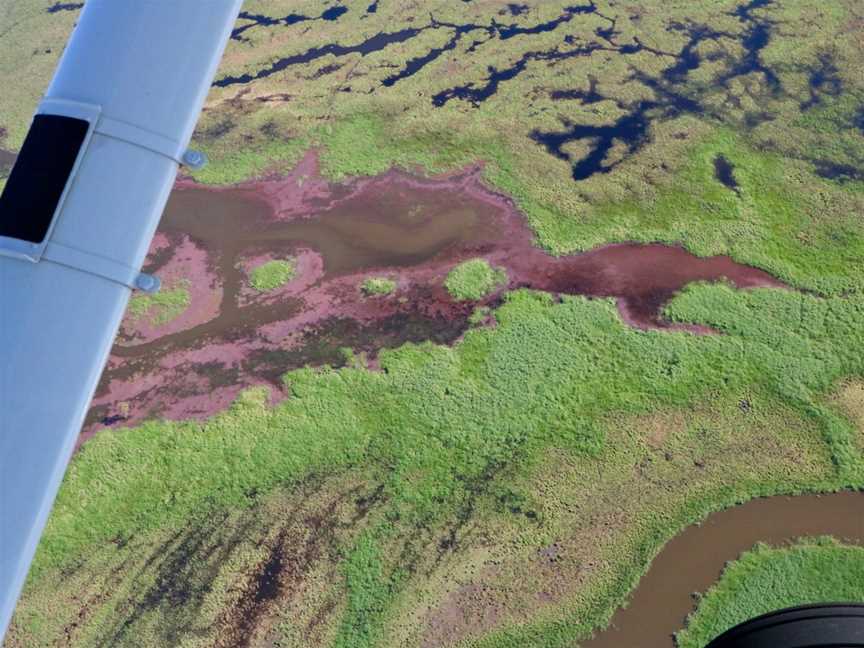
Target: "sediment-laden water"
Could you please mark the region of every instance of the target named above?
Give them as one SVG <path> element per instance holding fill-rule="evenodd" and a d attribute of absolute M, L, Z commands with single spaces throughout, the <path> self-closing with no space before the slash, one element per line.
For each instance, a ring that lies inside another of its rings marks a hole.
<path fill-rule="evenodd" d="M 161 276 L 167 289 L 184 280 L 190 291 L 190 306 L 175 320 L 157 325 L 142 320 L 125 322 L 96 396 L 86 432 L 91 433 L 109 423 L 131 424 L 148 417 L 184 418 L 206 416 L 226 407 L 242 387 L 264 383 L 281 389 L 280 377 L 288 370 L 306 365 L 342 364 L 345 346 L 374 359 L 379 350 L 425 340 L 451 344 L 468 329 L 468 318 L 478 304 L 494 305 L 504 290 L 525 287 L 554 293 L 616 298 L 624 322 L 638 328 L 676 328 L 704 334 L 704 328 L 666 323 L 659 315 L 663 305 L 688 282 L 726 280 L 740 288 L 783 285 L 768 274 L 723 256 L 699 258 L 676 246 L 625 243 L 605 246 L 582 254 L 554 258 L 534 245 L 532 232 L 512 201 L 488 189 L 481 181 L 479 166 L 431 180 L 394 170 L 377 177 L 331 183 L 319 176 L 315 156 L 310 154 L 288 177 L 267 179 L 226 188 L 206 188 L 184 180 L 173 191 L 145 268 Z M 508 273 L 508 285 L 480 302 L 457 302 L 442 287 L 447 274 L 459 261 L 480 256 Z M 253 266 L 268 259 L 296 258 L 297 276 L 283 287 L 263 295 L 249 288 L 248 274 Z M 396 292 L 386 297 L 364 297 L 359 285 L 370 276 L 387 276 L 397 280 Z"/>

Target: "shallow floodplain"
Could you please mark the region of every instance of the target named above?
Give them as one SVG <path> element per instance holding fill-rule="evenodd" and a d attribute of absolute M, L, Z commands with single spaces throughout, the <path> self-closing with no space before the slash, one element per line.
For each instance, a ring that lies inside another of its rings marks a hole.
<path fill-rule="evenodd" d="M 88 436 L 104 425 L 132 424 L 153 416 L 175 419 L 206 415 L 225 409 L 243 387 L 266 383 L 283 395 L 280 377 L 286 371 L 304 366 L 345 365 L 347 348 L 374 363 L 380 350 L 409 342 L 452 343 L 466 332 L 477 310 L 500 302 L 503 291 L 526 287 L 552 293 L 616 298 L 622 319 L 634 327 L 711 333 L 710 328 L 664 320 L 660 309 L 681 288 L 694 281 L 724 281 L 740 288 L 784 286 L 767 273 L 721 256 L 700 259 L 675 246 L 626 244 L 605 246 L 580 255 L 553 257 L 534 246 L 525 220 L 509 200 L 488 190 L 480 181 L 477 168 L 433 179 L 394 172 L 371 178 L 331 184 L 318 175 L 314 153 L 287 177 L 240 185 L 232 190 L 215 190 L 184 183 L 170 200 L 146 269 L 194 285 L 195 300 L 186 297 L 179 312 L 162 310 L 142 323 L 140 302 L 177 301 L 169 291 L 155 297 L 136 297 L 99 388 L 84 436 Z M 382 272 L 400 276 L 385 296 L 372 302 L 363 298 L 364 286 Z M 272 283 L 256 282 L 256 272 L 291 269 Z M 278 259 L 287 255 L 295 258 L 290 267 Z M 248 282 L 260 295 L 244 288 Z"/>

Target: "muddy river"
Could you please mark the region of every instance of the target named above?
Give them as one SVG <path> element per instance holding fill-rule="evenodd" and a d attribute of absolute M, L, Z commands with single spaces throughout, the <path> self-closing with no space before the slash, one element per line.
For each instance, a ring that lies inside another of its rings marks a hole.
<path fill-rule="evenodd" d="M 858 544 L 864 544 L 864 492 L 842 492 L 837 494 L 762 498 L 711 515 L 703 523 L 689 527 L 668 542 L 651 564 L 648 572 L 640 581 L 627 606 L 618 610 L 613 617 L 609 628 L 591 640 L 580 644 L 581 648 L 675 648 L 673 633 L 681 629 L 687 616 L 694 608 L 693 592 L 704 592 L 718 579 L 727 561 L 735 559 L 758 542 L 779 544 L 804 536 L 829 535 Z"/>

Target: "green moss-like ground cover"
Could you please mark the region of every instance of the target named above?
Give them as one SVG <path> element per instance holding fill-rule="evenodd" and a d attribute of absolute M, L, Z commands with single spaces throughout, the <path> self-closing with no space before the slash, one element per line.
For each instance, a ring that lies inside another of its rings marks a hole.
<path fill-rule="evenodd" d="M 265 292 L 273 290 L 280 287 L 295 277 L 296 263 L 292 258 L 288 260 L 272 260 L 258 266 L 251 271 L 250 276 L 250 285 L 255 289 L 261 292 Z"/>
<path fill-rule="evenodd" d="M 507 277 L 505 269 L 494 268 L 484 259 L 478 259 L 469 260 L 459 264 L 448 273 L 444 284 L 451 296 L 460 301 L 481 299 L 497 288 L 506 283 Z"/>
<path fill-rule="evenodd" d="M 507 283 L 507 272 L 502 268 L 493 268 L 486 259 L 471 259 L 461 263 L 451 270 L 444 281 L 444 286 L 453 298 L 462 301 L 482 299 L 494 290 Z"/>
<path fill-rule="evenodd" d="M 174 287 L 170 289 L 163 289 L 153 294 L 137 293 L 131 297 L 127 310 L 127 316 L 134 321 L 144 317 L 151 326 L 160 326 L 166 324 L 180 316 L 188 307 L 190 302 L 189 284 L 188 280 L 182 280 Z"/>
<path fill-rule="evenodd" d="M 698 608 L 689 618 L 686 628 L 675 635 L 679 648 L 701 648 L 724 631 L 756 616 L 788 607 L 817 603 L 849 602 L 864 603 L 864 547 L 844 545 L 830 538 L 818 538 L 803 541 L 791 547 L 776 547 L 758 545 L 727 566 L 721 578 L 700 600 Z"/>
<path fill-rule="evenodd" d="M 513 489 L 553 447 L 585 467 L 582 496 L 613 490 L 618 498 L 632 466 L 644 456 L 637 439 L 608 441 L 622 418 L 728 399 L 734 412 L 737 395 L 746 391 L 764 414 L 738 422 L 704 423 L 681 431 L 682 473 L 664 465 L 658 477 L 676 483 L 699 456 L 717 456 L 716 473 L 699 487 L 692 478 L 672 501 L 664 487 L 652 503 L 634 497 L 633 521 L 607 540 L 607 567 L 557 621 L 535 622 L 526 633 L 490 635 L 482 646 L 561 645 L 604 621 L 637 579 L 661 545 L 682 526 L 717 508 L 761 494 L 864 485 L 862 462 L 852 425 L 820 397 L 839 376 L 864 374 L 864 336 L 861 298 L 821 298 L 770 288 L 741 293 L 723 285 L 700 285 L 687 290 L 669 309 L 676 318 L 708 324 L 724 331 L 720 337 L 633 330 L 622 324 L 611 302 L 570 297 L 557 304 L 547 295 L 517 290 L 496 313 L 495 329 L 472 329 L 454 350 L 425 343 L 382 353 L 383 374 L 361 369 L 292 371 L 285 378 L 292 397 L 272 410 L 261 392 L 251 392 L 230 411 L 203 424 L 151 422 L 126 435 L 98 435 L 80 452 L 70 468 L 39 553 L 31 586 L 34 598 L 87 549 L 114 539 L 122 544 L 185 525 L 187 521 L 251 505 L 250 493 L 266 493 L 281 485 L 299 484 L 309 474 L 335 474 L 367 467 L 386 490 L 386 503 L 375 526 L 344 551 L 366 553 L 343 566 L 348 603 L 338 641 L 366 636 L 354 646 L 376 645 L 389 631 L 391 605 L 409 605 L 399 595 L 410 586 L 410 577 L 388 546 L 405 543 L 421 553 L 471 502 L 486 513 L 476 521 L 494 528 L 503 522 L 494 512 L 498 488 Z M 568 519 L 568 513 L 551 509 L 541 527 L 517 528 L 516 536 L 534 547 Z M 762 416 L 778 416 L 789 425 L 760 426 Z M 603 464 L 604 480 L 589 478 Z M 493 479 L 506 466 L 507 479 Z M 371 555 L 383 556 L 373 570 Z"/>
<path fill-rule="evenodd" d="M 361 286 L 361 290 L 368 296 L 379 296 L 391 294 L 396 288 L 397 284 L 395 280 L 385 277 L 371 277 L 364 280 Z"/>

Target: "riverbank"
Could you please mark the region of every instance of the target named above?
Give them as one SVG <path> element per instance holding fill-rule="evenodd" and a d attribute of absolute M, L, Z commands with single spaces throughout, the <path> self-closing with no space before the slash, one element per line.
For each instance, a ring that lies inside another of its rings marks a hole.
<path fill-rule="evenodd" d="M 779 546 L 760 543 L 726 566 L 721 577 L 708 591 L 700 593 L 698 608 L 688 620 L 687 627 L 675 637 L 679 648 L 702 648 L 714 637 L 739 624 L 764 614 L 787 608 L 829 602 L 864 603 L 864 549 L 859 535 L 857 544 L 851 545 L 832 537 L 819 536 L 803 539 Z M 861 508 L 857 507 L 853 514 L 862 519 Z"/>
<path fill-rule="evenodd" d="M 674 634 L 680 630 L 698 602 L 692 594 L 706 591 L 717 582 L 725 566 L 758 543 L 780 545 L 805 536 L 831 535 L 843 541 L 864 544 L 864 492 L 842 492 L 829 495 L 805 495 L 757 499 L 712 515 L 697 525 L 686 528 L 665 545 L 657 556 L 624 607 L 619 608 L 610 621 L 610 627 L 592 639 L 580 644 L 581 648 L 675 648 Z M 684 645 L 692 647 L 705 645 L 692 639 Z M 699 636 L 708 640 L 720 632 L 707 636 L 704 631 Z M 822 601 L 846 600 L 841 598 Z"/>

